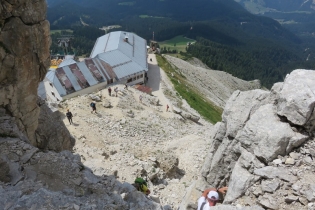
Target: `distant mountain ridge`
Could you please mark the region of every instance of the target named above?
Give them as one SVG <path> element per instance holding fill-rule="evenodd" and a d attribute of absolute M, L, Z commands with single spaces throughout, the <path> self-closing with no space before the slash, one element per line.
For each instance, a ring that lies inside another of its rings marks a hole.
<path fill-rule="evenodd" d="M 241 5 L 248 11 L 253 14 L 261 15 L 275 19 L 285 27 L 295 34 L 304 37 L 312 38 L 306 42 L 313 42 L 313 34 L 315 30 L 315 0 L 234 0 Z"/>
<path fill-rule="evenodd" d="M 308 43 L 304 44 L 300 38 L 285 28 L 277 21 L 271 18 L 252 14 L 234 0 L 135 0 L 131 1 L 121 0 L 48 0 L 48 19 L 51 24 L 51 29 L 70 29 L 74 30 L 75 39 L 73 43 L 76 48 L 80 48 L 88 41 L 81 39 L 77 32 L 79 27 L 86 29 L 85 34 L 80 35 L 90 34 L 92 30 L 82 27 L 82 22 L 96 29 L 108 25 L 120 25 L 121 28 L 112 30 L 121 30 L 133 32 L 147 40 L 151 40 L 154 33 L 154 41 L 164 41 L 180 35 L 197 40 L 196 44 L 186 49 L 188 56 L 198 57 L 211 68 L 221 70 L 243 79 L 248 80 L 260 79 L 264 86 L 269 87 L 275 82 L 282 80 L 285 75 L 295 68 L 310 68 L 314 59 L 312 50 L 305 52 L 306 48 L 312 49 Z M 306 66 L 305 60 L 306 56 L 310 58 Z M 90 39 L 91 44 L 96 40 Z"/>
<path fill-rule="evenodd" d="M 315 0 L 234 0 L 239 3 L 245 8 L 249 11 L 254 14 L 262 14 L 266 12 L 277 12 L 275 11 L 282 12 L 305 11 L 315 11 Z"/>
<path fill-rule="evenodd" d="M 118 21 L 127 22 L 133 17 L 138 17 L 142 15 L 150 17 L 169 18 L 175 21 L 184 22 L 191 22 L 192 27 L 196 21 L 210 21 L 219 25 L 224 25 L 237 30 L 239 29 L 250 35 L 261 36 L 263 32 L 265 38 L 288 40 L 296 42 L 297 38 L 274 20 L 263 17 L 256 16 L 250 13 L 239 4 L 232 0 L 210 0 L 206 1 L 202 0 L 166 0 L 162 1 L 158 0 L 138 0 L 127 2 L 124 0 L 109 0 L 105 1 L 99 0 L 47 0 L 48 4 L 48 19 L 51 23 L 51 27 L 60 26 L 71 26 L 76 24 L 80 24 L 80 17 L 86 23 L 92 26 L 100 27 L 109 24 L 117 23 Z M 127 23 L 131 25 L 134 23 Z M 258 27 L 262 29 L 257 30 Z"/>

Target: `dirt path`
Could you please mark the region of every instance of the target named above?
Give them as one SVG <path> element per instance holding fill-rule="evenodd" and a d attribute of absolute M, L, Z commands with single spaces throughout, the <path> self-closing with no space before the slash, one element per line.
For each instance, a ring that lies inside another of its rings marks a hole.
<path fill-rule="evenodd" d="M 162 105 L 165 112 L 162 113 L 162 116 L 167 117 L 171 117 L 173 116 L 172 109 L 172 105 L 168 99 L 165 96 L 163 92 L 163 88 L 166 88 L 162 86 L 161 81 L 169 82 L 168 81 L 168 79 L 163 70 L 158 66 L 155 54 L 149 54 L 148 57 L 148 62 L 149 68 L 148 75 L 149 79 L 147 83 L 148 86 L 152 88 L 152 95 L 156 96 L 160 100 L 160 104 Z M 166 106 L 169 105 L 169 112 L 166 112 Z"/>

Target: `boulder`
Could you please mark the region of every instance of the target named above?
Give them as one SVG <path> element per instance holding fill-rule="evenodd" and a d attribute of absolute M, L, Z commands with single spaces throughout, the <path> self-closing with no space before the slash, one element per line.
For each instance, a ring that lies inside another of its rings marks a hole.
<path fill-rule="evenodd" d="M 254 174 L 261 176 L 265 178 L 271 179 L 278 178 L 285 181 L 295 183 L 293 182 L 297 181 L 297 177 L 293 175 L 291 175 L 289 171 L 287 169 L 283 168 L 279 168 L 270 166 L 268 166 L 254 170 Z"/>
<path fill-rule="evenodd" d="M 294 165 L 295 161 L 293 158 L 287 158 L 285 162 L 286 165 Z"/>
<path fill-rule="evenodd" d="M 276 198 L 275 198 L 271 195 L 265 195 L 267 194 L 264 195 L 259 197 L 258 202 L 259 204 L 268 209 L 270 209 L 274 210 L 278 209 L 278 203 Z"/>
<path fill-rule="evenodd" d="M 293 148 L 298 146 L 305 142 L 309 137 L 293 131 L 288 123 L 282 122 L 275 113 L 275 107 L 271 104 L 261 106 L 256 112 L 252 114 L 250 118 L 244 127 L 244 128 L 239 131 L 235 139 L 241 143 L 242 147 L 247 149 L 258 157 L 262 159 L 267 163 L 275 159 L 279 155 L 285 155 L 292 151 Z"/>
<path fill-rule="evenodd" d="M 148 209 L 163 210 L 163 207 L 159 204 L 158 204 L 151 200 L 146 198 L 144 194 L 138 191 L 134 191 L 127 194 L 124 199 L 126 202 L 130 203 L 130 210 L 144 210 Z"/>
<path fill-rule="evenodd" d="M 294 71 L 287 75 L 280 90 L 276 90 L 278 97 L 276 101 L 277 110 L 277 114 L 286 117 L 287 120 L 296 125 L 303 126 L 309 131 L 313 131 L 315 126 L 315 116 L 314 112 L 315 102 L 315 88 L 314 84 L 315 78 L 315 71 L 305 70 L 299 69 Z"/>
<path fill-rule="evenodd" d="M 57 152 L 64 150 L 72 150 L 75 144 L 75 139 L 72 137 L 61 118 L 61 116 L 66 117 L 58 111 L 54 112 L 44 103 L 40 106 L 40 113 L 38 121 L 39 123 L 38 127 L 36 130 L 36 142 L 37 142 L 36 146 L 41 149 L 48 150 L 53 150 Z M 75 116 L 73 121 L 75 124 Z"/>
<path fill-rule="evenodd" d="M 315 202 L 315 184 L 312 184 L 308 185 L 306 190 L 304 191 L 303 192 L 304 196 L 306 197 L 309 202 Z"/>
<path fill-rule="evenodd" d="M 191 114 L 188 119 L 192 120 L 192 121 L 197 123 L 199 121 L 200 117 L 196 115 Z"/>
<path fill-rule="evenodd" d="M 100 97 L 96 95 L 90 94 L 89 96 L 93 101 L 100 102 L 101 100 L 101 98 Z"/>
<path fill-rule="evenodd" d="M 179 161 L 177 157 L 176 157 L 171 153 L 159 153 L 156 158 L 158 160 L 156 161 L 158 167 L 163 170 L 168 178 L 175 178 L 179 175 L 180 171 L 178 167 Z"/>
<path fill-rule="evenodd" d="M 175 106 L 172 107 L 173 112 L 177 114 L 181 114 L 182 110 L 179 108 Z"/>
<path fill-rule="evenodd" d="M 208 154 L 205 161 L 204 166 L 202 169 L 202 174 L 206 179 L 209 184 L 213 186 L 218 186 L 222 183 L 227 183 L 230 178 L 231 172 L 241 153 L 240 150 L 240 146 L 238 142 L 228 139 L 230 138 L 225 137 L 222 142 L 216 141 L 213 142 L 213 146 Z"/>
<path fill-rule="evenodd" d="M 291 203 L 296 201 L 300 198 L 299 197 L 291 195 L 286 197 L 285 198 L 285 202 L 287 203 Z"/>
<path fill-rule="evenodd" d="M 103 107 L 107 108 L 111 108 L 112 106 L 111 107 L 111 102 L 108 100 L 106 100 L 102 103 Z"/>
<path fill-rule="evenodd" d="M 232 95 L 227 102 L 224 110 L 222 116 L 222 121 L 225 125 L 226 129 L 226 136 L 235 137 L 237 133 L 240 129 L 244 127 L 245 123 L 250 119 L 250 115 L 256 111 L 260 106 L 267 103 L 268 101 L 269 92 L 261 90 L 254 90 L 248 91 L 243 92 L 239 91 L 235 91 Z"/>
<path fill-rule="evenodd" d="M 240 156 L 233 169 L 229 183 L 229 188 L 234 190 L 228 190 L 226 195 L 224 201 L 225 204 L 233 202 L 236 199 L 245 194 L 246 190 L 257 180 L 257 177 L 251 173 L 256 167 L 262 167 L 263 165 L 255 156 L 250 153 L 246 151 L 243 151 L 241 156 Z"/>
<path fill-rule="evenodd" d="M 278 180 L 274 179 L 275 180 L 263 180 L 261 184 L 262 188 L 262 191 L 266 192 L 273 193 L 277 190 L 278 190 L 280 186 L 280 182 Z"/>

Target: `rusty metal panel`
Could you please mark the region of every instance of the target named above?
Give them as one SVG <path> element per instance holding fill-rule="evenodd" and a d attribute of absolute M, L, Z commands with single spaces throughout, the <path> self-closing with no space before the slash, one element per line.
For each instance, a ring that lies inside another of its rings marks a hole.
<path fill-rule="evenodd" d="M 78 82 L 77 78 L 75 77 L 69 67 L 70 66 L 65 66 L 61 69 L 63 69 L 66 75 L 71 83 L 71 84 L 75 90 L 76 91 L 81 90 L 82 88 Z"/>
<path fill-rule="evenodd" d="M 75 91 L 73 86 L 68 77 L 63 69 L 64 68 L 57 68 L 55 72 L 56 76 L 60 82 L 62 86 L 66 89 L 66 93 L 68 94 L 73 92 Z"/>
<path fill-rule="evenodd" d="M 88 58 L 90 59 L 85 59 L 85 61 L 84 61 L 87 67 L 94 77 L 98 82 L 102 82 L 106 80 L 98 68 L 93 60 L 93 59 Z"/>
<path fill-rule="evenodd" d="M 81 87 L 83 89 L 89 87 L 90 85 L 87 81 L 86 79 L 79 68 L 77 64 L 72 64 L 68 66 L 71 71 L 76 78 L 78 83 Z"/>
<path fill-rule="evenodd" d="M 93 77 L 92 73 L 88 68 L 85 62 L 83 61 L 78 63 L 77 64 L 77 65 L 85 78 L 88 82 L 90 86 L 97 84 L 99 83 L 97 82 L 102 82 L 102 80 L 98 81 Z"/>

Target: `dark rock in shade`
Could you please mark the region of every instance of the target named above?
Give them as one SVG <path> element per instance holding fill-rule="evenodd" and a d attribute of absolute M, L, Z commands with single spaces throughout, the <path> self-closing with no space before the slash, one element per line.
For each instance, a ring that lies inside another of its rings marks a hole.
<path fill-rule="evenodd" d="M 10 172 L 10 168 L 7 162 L 3 160 L 0 157 L 0 181 L 5 182 L 6 182 L 6 183 L 11 181 Z"/>
<path fill-rule="evenodd" d="M 286 197 L 285 198 L 285 202 L 287 203 L 291 203 L 298 200 L 299 198 L 299 197 L 291 195 Z"/>
<path fill-rule="evenodd" d="M 39 123 L 38 127 L 36 130 L 36 135 L 37 147 L 41 149 L 48 150 L 53 150 L 57 152 L 64 150 L 71 150 L 75 144 L 75 139 L 72 137 L 61 118 L 62 114 L 58 111 L 53 112 L 45 103 L 41 103 L 40 109 L 40 113 L 38 121 Z M 76 119 L 73 119 L 74 124 Z"/>

